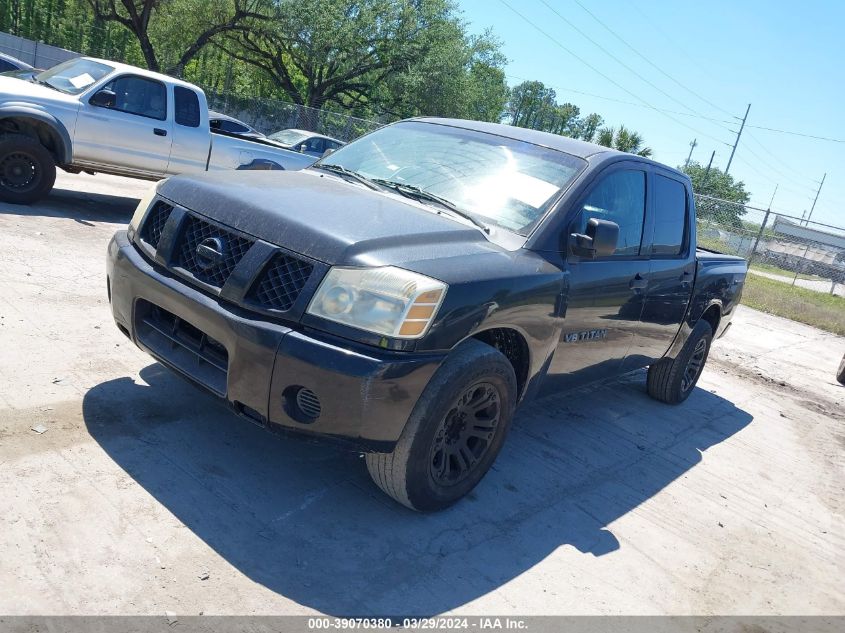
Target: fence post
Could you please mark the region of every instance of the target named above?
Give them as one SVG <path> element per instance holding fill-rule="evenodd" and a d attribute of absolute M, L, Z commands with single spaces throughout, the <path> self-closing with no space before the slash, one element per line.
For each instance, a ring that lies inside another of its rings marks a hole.
<path fill-rule="evenodd" d="M 759 230 L 755 241 L 748 259 L 749 267 L 757 251 L 758 245 L 767 223 L 771 211 L 770 207 L 765 213 L 764 219 Z"/>

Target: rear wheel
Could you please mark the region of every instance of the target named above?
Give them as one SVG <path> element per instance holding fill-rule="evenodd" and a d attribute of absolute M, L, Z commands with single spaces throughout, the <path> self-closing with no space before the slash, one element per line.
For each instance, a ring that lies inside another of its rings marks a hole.
<path fill-rule="evenodd" d="M 476 486 L 490 468 L 501 448 L 512 418 L 517 396 L 516 378 L 510 362 L 497 350 L 479 341 L 471 340 L 462 344 L 441 366 L 419 399 L 397 444 L 391 453 L 372 453 L 365 456 L 368 470 L 375 483 L 387 494 L 400 503 L 414 510 L 429 511 L 442 509 L 456 502 Z"/>
<path fill-rule="evenodd" d="M 647 389 L 650 396 L 658 400 L 671 404 L 677 404 L 683 402 L 692 392 L 702 372 L 708 357 L 714 331 L 708 322 L 702 320 L 697 323 L 677 357 L 673 359 L 663 359 L 649 367 L 647 378 Z"/>
<path fill-rule="evenodd" d="M 0 201 L 16 204 L 32 204 L 48 194 L 54 185 L 56 174 L 56 167 L 51 153 L 35 139 L 21 134 L 7 134 L 0 137 Z"/>
<path fill-rule="evenodd" d="M 841 384 L 845 385 L 845 356 L 844 356 L 840 363 L 837 374 L 837 379 Z"/>

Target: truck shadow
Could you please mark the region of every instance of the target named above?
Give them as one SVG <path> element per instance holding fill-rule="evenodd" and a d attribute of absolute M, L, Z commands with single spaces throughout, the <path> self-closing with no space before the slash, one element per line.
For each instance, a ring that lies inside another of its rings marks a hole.
<path fill-rule="evenodd" d="M 0 214 L 7 213 L 24 216 L 36 216 L 72 219 L 82 223 L 97 222 L 128 223 L 139 201 L 138 197 L 112 195 L 67 189 L 56 186 L 47 197 L 32 205 L 15 205 L 7 203 L 0 203 Z"/>
<path fill-rule="evenodd" d="M 680 409 L 654 402 L 645 394 L 643 371 L 595 388 L 545 398 L 521 410 L 497 464 L 471 496 L 447 511 L 430 515 L 416 514 L 394 503 L 371 484 L 361 457 L 334 447 L 276 437 L 235 417 L 209 396 L 192 387 L 156 363 L 141 371 L 145 386 L 126 377 L 101 384 L 87 392 L 82 409 L 89 432 L 115 462 L 209 546 L 250 579 L 299 604 L 333 615 L 430 615 L 453 609 L 499 588 L 563 547 L 573 547 L 586 556 L 600 556 L 621 548 L 609 525 L 656 494 L 702 461 L 702 452 L 732 436 L 751 422 L 751 416 L 728 401 L 699 388 Z"/>

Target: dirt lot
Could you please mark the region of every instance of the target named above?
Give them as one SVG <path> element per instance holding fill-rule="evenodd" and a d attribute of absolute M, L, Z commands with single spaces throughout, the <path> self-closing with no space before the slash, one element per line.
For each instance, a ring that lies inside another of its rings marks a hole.
<path fill-rule="evenodd" d="M 845 389 L 833 379 L 845 339 L 745 308 L 740 311 L 728 336 L 718 343 L 696 392 L 681 408 L 658 404 L 645 396 L 643 374 L 536 403 L 522 410 L 497 465 L 470 499 L 438 515 L 417 515 L 389 501 L 370 483 L 360 457 L 333 448 L 277 438 L 241 420 L 131 346 L 113 325 L 107 304 L 104 267 L 106 241 L 128 218 L 148 184 L 116 178 L 62 175 L 52 197 L 31 209 L 0 205 L 0 589 L 0 614 L 262 613 L 429 614 L 451 611 L 478 614 L 638 613 L 643 614 L 839 614 L 845 612 L 845 458 Z"/>

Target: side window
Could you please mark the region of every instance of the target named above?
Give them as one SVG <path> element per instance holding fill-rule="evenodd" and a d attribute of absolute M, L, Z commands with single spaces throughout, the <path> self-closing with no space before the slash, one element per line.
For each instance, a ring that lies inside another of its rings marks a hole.
<path fill-rule="evenodd" d="M 174 86 L 175 118 L 175 122 L 180 125 L 191 127 L 199 127 L 200 121 L 200 113 L 199 100 L 197 95 L 193 90 L 180 86 Z"/>
<path fill-rule="evenodd" d="M 0 72 L 4 72 L 17 69 L 17 67 L 6 60 L 0 59 Z"/>
<path fill-rule="evenodd" d="M 655 208 L 654 229 L 651 254 L 656 255 L 677 256 L 684 250 L 687 221 L 687 200 L 686 189 L 682 183 L 659 175 L 654 175 L 654 202 Z"/>
<path fill-rule="evenodd" d="M 593 218 L 612 221 L 619 225 L 619 240 L 613 256 L 634 256 L 639 254 L 642 236 L 645 206 L 645 172 L 637 170 L 619 170 L 605 177 L 594 187 L 583 204 L 577 221 L 575 232 L 584 233 L 589 219 Z"/>
<path fill-rule="evenodd" d="M 160 120 L 166 120 L 166 88 L 161 82 L 137 76 L 127 75 L 116 78 L 103 87 L 116 93 L 115 105 L 113 109 L 137 115 Z"/>
<path fill-rule="evenodd" d="M 322 146 L 322 139 L 318 138 L 310 138 L 302 143 L 302 151 L 311 152 L 317 152 L 317 153 L 321 151 L 320 147 Z"/>

